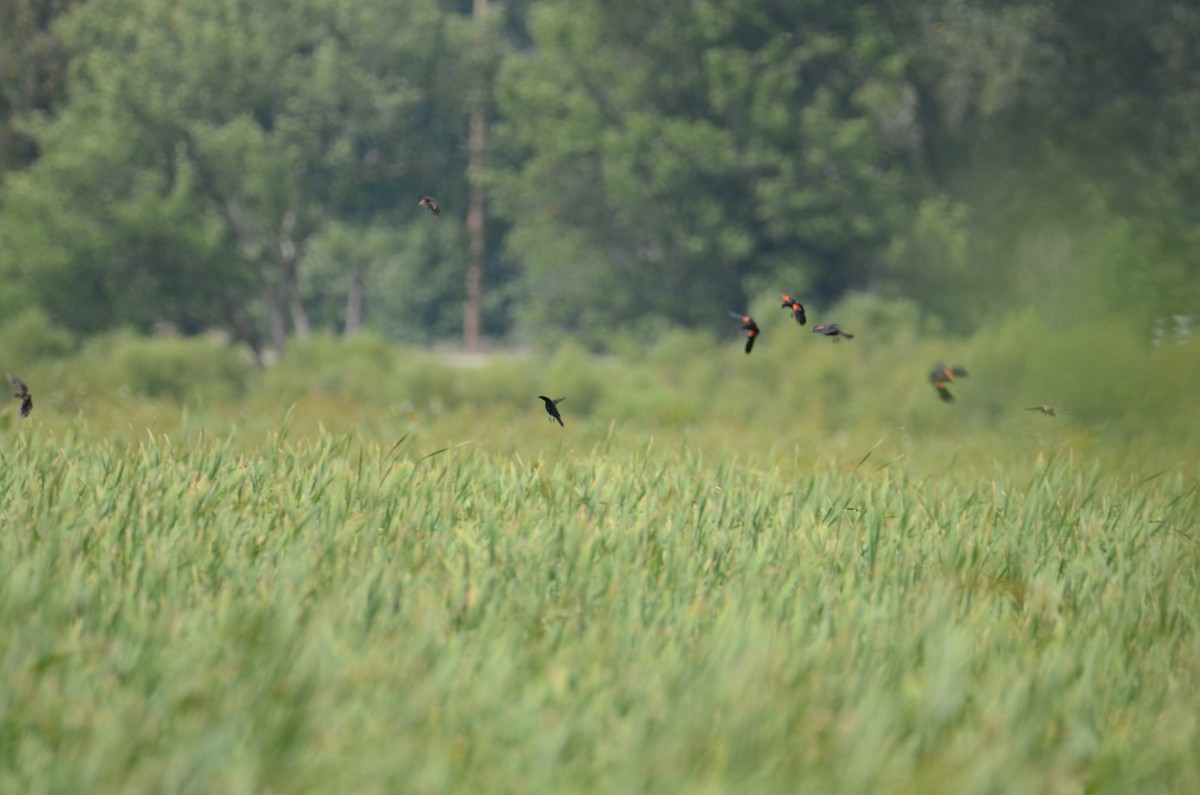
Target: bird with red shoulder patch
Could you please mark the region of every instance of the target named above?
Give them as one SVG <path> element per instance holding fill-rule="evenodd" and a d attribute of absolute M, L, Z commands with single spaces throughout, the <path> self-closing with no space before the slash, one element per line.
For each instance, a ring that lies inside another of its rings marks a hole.
<path fill-rule="evenodd" d="M 789 309 L 792 312 L 795 319 L 799 325 L 804 326 L 807 320 L 804 306 L 796 299 L 789 295 L 785 294 L 781 296 L 782 300 L 781 308 Z"/>
<path fill-rule="evenodd" d="M 759 328 L 755 322 L 749 315 L 745 315 L 729 310 L 727 314 L 740 321 L 742 329 L 747 331 L 747 338 L 745 346 L 745 353 L 750 354 L 756 339 L 759 334 Z"/>

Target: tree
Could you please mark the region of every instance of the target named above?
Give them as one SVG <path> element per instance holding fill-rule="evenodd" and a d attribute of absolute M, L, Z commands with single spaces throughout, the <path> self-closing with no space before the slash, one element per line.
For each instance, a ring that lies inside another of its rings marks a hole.
<path fill-rule="evenodd" d="M 153 141 L 127 118 L 85 113 L 78 107 L 55 120 L 30 127 L 44 154 L 33 167 L 11 175 L 5 186 L 0 225 L 0 265 L 6 286 L 20 291 L 22 302 L 43 307 L 55 322 L 77 333 L 92 333 L 120 323 L 147 329 L 161 321 L 169 321 L 184 331 L 198 331 L 210 325 L 238 325 L 240 279 L 219 220 L 197 192 L 195 171 L 180 152 L 160 152 L 162 160 L 154 161 Z"/>
<path fill-rule="evenodd" d="M 503 118 L 495 135 L 507 159 L 496 168 L 498 207 L 514 224 L 509 247 L 527 263 L 524 292 L 533 297 L 527 321 L 575 329 L 604 328 L 652 315 L 684 323 L 705 322 L 768 282 L 832 297 L 850 287 L 868 285 L 875 262 L 895 231 L 907 222 L 913 202 L 910 143 L 885 133 L 906 112 L 902 74 L 881 22 L 868 5 L 813 1 L 782 6 L 768 2 L 645 3 L 546 2 L 531 9 L 533 48 L 509 60 L 501 75 L 498 97 Z"/>
<path fill-rule="evenodd" d="M 449 310 L 462 308 L 462 271 L 450 268 L 429 267 L 429 263 L 465 262 L 467 253 L 466 229 L 460 224 L 420 223 L 398 226 L 383 222 L 365 226 L 337 221 L 326 225 L 312 240 L 307 251 L 301 287 L 307 299 L 314 327 L 351 334 L 370 329 L 385 338 L 419 344 L 456 338 L 462 329 L 461 315 Z M 369 298 L 371 311 L 364 311 Z"/>
<path fill-rule="evenodd" d="M 23 128 L 35 114 L 52 110 L 63 97 L 66 71 L 66 54 L 53 29 L 53 24 L 70 9 L 85 0 L 0 0 L 0 185 L 4 181 L 6 173 L 25 167 L 36 160 L 36 143 Z"/>
<path fill-rule="evenodd" d="M 1200 7 L 1182 0 L 1153 0 L 1144 4 L 1108 0 L 1094 4 L 1071 0 L 1056 0 L 1050 4 L 1057 14 L 1054 43 L 1073 68 L 1060 76 L 1063 107 L 1053 118 L 1064 154 L 1095 186 L 1105 227 L 1128 228 L 1127 256 L 1111 263 L 1112 267 L 1104 276 L 1117 304 L 1134 307 L 1141 315 L 1200 314 L 1200 194 L 1200 26 Z"/>
<path fill-rule="evenodd" d="M 1172 312 L 1196 305 L 1197 200 L 1200 111 L 1194 76 L 1200 72 L 1200 11 L 1182 0 L 1156 0 L 1148 6 L 1121 0 L 1036 0 L 999 4 L 982 0 L 903 0 L 886 3 L 811 0 L 782 5 L 768 0 L 642 3 L 546 0 L 530 10 L 531 47 L 506 61 L 497 90 L 501 119 L 496 128 L 495 205 L 514 224 L 507 248 L 525 263 L 526 324 L 591 331 L 642 322 L 720 323 L 722 306 L 768 290 L 800 290 L 825 303 L 853 289 L 910 297 L 954 329 L 966 331 L 986 315 L 1026 301 L 1048 304 L 1077 295 L 1066 283 L 1136 285 L 1138 294 Z M 1102 254 L 1093 243 L 1130 220 L 1155 230 L 1149 250 L 1143 233 L 1116 242 L 1124 251 L 1155 250 L 1154 258 L 1127 262 Z"/>
<path fill-rule="evenodd" d="M 108 250 L 91 250 L 86 257 L 107 267 L 144 241 L 149 231 L 106 216 L 109 207 L 145 195 L 145 205 L 174 195 L 203 229 L 219 231 L 203 257 L 191 249 L 168 246 L 173 260 L 192 255 L 183 270 L 204 270 L 219 248 L 232 267 L 213 270 L 211 290 L 226 296 L 230 315 L 247 320 L 239 335 L 254 343 L 261 309 L 274 349 L 282 354 L 289 333 L 304 335 L 312 328 L 300 283 L 306 247 L 313 236 L 333 219 L 362 224 L 396 211 L 398 203 L 415 218 L 415 195 L 448 160 L 456 142 L 430 137 L 434 118 L 447 112 L 428 96 L 431 84 L 445 80 L 444 94 L 454 97 L 455 64 L 456 30 L 431 0 L 410 0 L 385 12 L 368 0 L 291 0 L 270 5 L 240 0 L 95 0 L 72 17 L 63 32 L 75 55 L 68 106 L 42 130 L 48 164 L 6 203 L 43 207 L 48 228 L 105 221 L 118 237 Z M 57 213 L 46 195 L 71 182 L 91 200 L 77 202 L 72 215 Z M 66 272 L 77 273 L 85 256 L 66 234 L 60 247 L 76 251 L 62 261 Z M 153 231 L 165 241 L 189 234 L 188 224 L 164 222 Z M 78 139 L 97 138 L 90 163 L 80 162 Z M 161 269 L 162 263 L 143 258 L 136 269 L 143 276 Z M 92 325 L 115 322 L 111 314 Z"/>
<path fill-rule="evenodd" d="M 467 174 L 470 186 L 467 222 L 470 260 L 468 264 L 465 286 L 466 300 L 463 331 L 464 348 L 469 352 L 477 353 L 480 349 L 482 318 L 484 274 L 487 254 L 486 233 L 486 200 L 483 178 L 486 157 L 490 86 L 484 68 L 484 61 L 489 50 L 488 21 L 484 18 L 488 8 L 488 0 L 473 0 L 473 16 L 477 30 L 475 48 L 480 71 L 475 80 L 474 97 L 469 113 L 468 154 L 469 158 Z"/>
<path fill-rule="evenodd" d="M 1128 1 L 1032 0 L 1023 3 L 995 4 L 973 0 L 938 0 L 929 3 L 890 5 L 889 28 L 909 44 L 907 78 L 915 93 L 922 172 L 936 194 L 923 205 L 916 228 L 892 250 L 891 277 L 958 327 L 967 329 L 988 308 L 1030 304 L 1041 306 L 1059 322 L 1086 312 L 1200 312 L 1197 250 L 1200 120 L 1195 76 L 1200 68 L 1200 10 L 1181 0 Z"/>

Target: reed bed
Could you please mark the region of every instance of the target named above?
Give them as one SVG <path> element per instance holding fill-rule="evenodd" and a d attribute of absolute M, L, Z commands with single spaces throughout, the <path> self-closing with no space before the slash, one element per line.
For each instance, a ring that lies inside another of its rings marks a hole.
<path fill-rule="evenodd" d="M 1182 469 L 1113 471 L 1059 446 L 1006 458 L 971 450 L 952 468 L 929 465 L 945 452 L 905 438 L 826 457 L 787 443 L 765 450 L 627 438 L 611 427 L 579 431 L 592 445 L 443 442 L 417 431 L 387 441 L 324 429 L 292 437 L 286 420 L 258 442 L 185 430 L 109 439 L 76 426 L 15 435 L 0 456 L 0 792 L 356 793 L 707 792 L 772 793 L 1103 793 L 1200 791 L 1200 596 L 1196 482 Z M 530 439 L 556 439 L 538 427 Z"/>

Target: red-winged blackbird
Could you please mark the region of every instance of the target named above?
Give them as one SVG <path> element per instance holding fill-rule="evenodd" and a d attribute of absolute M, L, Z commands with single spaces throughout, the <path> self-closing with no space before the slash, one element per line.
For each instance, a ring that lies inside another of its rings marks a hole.
<path fill-rule="evenodd" d="M 1042 405 L 1030 406 L 1025 408 L 1025 410 L 1034 411 L 1039 411 L 1048 417 L 1052 417 L 1058 414 L 1068 415 L 1068 412 L 1066 412 L 1053 406 L 1044 404 Z"/>
<path fill-rule="evenodd" d="M 759 333 L 759 329 L 757 325 L 750 316 L 741 314 L 728 310 L 729 315 L 739 320 L 741 324 L 741 328 L 747 331 L 747 339 L 745 347 L 745 353 L 750 354 L 754 344 L 755 340 Z"/>
<path fill-rule="evenodd" d="M 798 324 L 802 325 L 806 325 L 806 315 L 804 306 L 797 300 L 785 294 L 781 296 L 783 302 L 781 308 L 786 308 L 791 310 Z"/>
<path fill-rule="evenodd" d="M 560 414 L 557 408 L 557 404 L 565 400 L 565 396 L 555 399 L 540 395 L 538 397 L 544 401 L 546 411 L 548 412 L 551 421 L 557 421 L 561 426 L 565 427 Z"/>
<path fill-rule="evenodd" d="M 33 407 L 33 403 L 32 398 L 25 383 L 19 378 L 10 374 L 6 376 L 15 391 L 13 396 L 21 400 L 20 415 L 24 418 L 29 416 Z"/>
<path fill-rule="evenodd" d="M 948 368 L 939 360 L 933 366 L 929 375 L 930 381 L 943 402 L 951 402 L 955 400 L 946 385 L 957 377 L 964 377 L 968 375 L 966 369 L 961 366 L 956 366 L 952 368 Z"/>
<path fill-rule="evenodd" d="M 427 208 L 433 215 L 440 218 L 441 214 L 440 204 L 436 200 L 429 196 L 422 196 L 418 202 L 418 206 Z"/>
<path fill-rule="evenodd" d="M 833 337 L 834 342 L 838 342 L 843 337 L 848 340 L 853 339 L 855 335 L 842 331 L 838 325 L 834 323 L 823 323 L 815 326 L 811 329 L 812 333 L 816 333 L 828 336 Z"/>

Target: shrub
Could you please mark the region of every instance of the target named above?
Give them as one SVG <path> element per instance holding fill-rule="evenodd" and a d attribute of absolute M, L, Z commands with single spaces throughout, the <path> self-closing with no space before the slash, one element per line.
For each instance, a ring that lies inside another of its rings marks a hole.
<path fill-rule="evenodd" d="M 131 395 L 155 398 L 169 398 L 181 403 L 200 401 L 223 401 L 245 392 L 255 368 L 247 352 L 216 337 L 180 337 L 176 336 L 142 337 L 128 331 L 120 331 L 94 338 L 84 347 L 80 377 L 85 378 L 89 369 L 92 383 L 117 384 Z"/>
<path fill-rule="evenodd" d="M 0 350 L 4 350 L 15 362 L 10 366 L 16 367 L 16 361 L 25 362 L 48 359 L 62 358 L 70 354 L 74 348 L 72 337 L 68 332 L 53 325 L 46 314 L 39 309 L 32 309 L 24 312 L 0 326 Z"/>
<path fill-rule="evenodd" d="M 399 351 L 373 333 L 361 333 L 348 338 L 318 335 L 291 341 L 283 358 L 264 372 L 258 395 L 270 402 L 289 404 L 310 393 L 349 398 L 375 404 L 386 402 L 391 391 Z"/>

